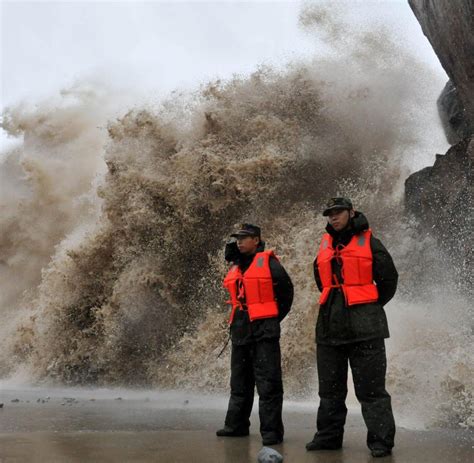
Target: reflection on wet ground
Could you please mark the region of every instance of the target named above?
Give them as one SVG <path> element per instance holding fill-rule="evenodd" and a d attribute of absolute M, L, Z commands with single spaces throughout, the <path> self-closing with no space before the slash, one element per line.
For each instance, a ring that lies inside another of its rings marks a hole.
<path fill-rule="evenodd" d="M 225 397 L 198 396 L 182 392 L 159 393 L 146 391 L 55 389 L 30 389 L 26 390 L 3 390 L 0 394 L 0 401 L 4 406 L 0 411 L 0 462 L 141 462 L 185 463 L 193 462 L 240 463 L 255 462 L 261 444 L 256 413 L 252 418 L 251 436 L 243 438 L 217 438 L 214 433 L 222 425 L 226 403 Z M 373 461 L 365 445 L 365 428 L 359 412 L 349 413 L 344 446 L 341 451 L 307 452 L 303 445 L 313 437 L 315 418 L 315 404 L 289 404 L 285 409 L 284 416 L 286 431 L 284 444 L 273 447 L 283 455 L 286 462 L 295 463 L 317 462 L 332 463 L 363 463 Z M 397 445 L 393 455 L 379 461 L 403 463 L 465 463 L 473 461 L 472 434 L 468 431 L 441 430 L 417 431 L 400 428 L 397 434 Z"/>

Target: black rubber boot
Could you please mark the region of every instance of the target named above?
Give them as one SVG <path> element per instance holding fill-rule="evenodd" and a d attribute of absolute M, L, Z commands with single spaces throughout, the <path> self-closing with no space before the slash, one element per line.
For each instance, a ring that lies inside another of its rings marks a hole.
<path fill-rule="evenodd" d="M 376 449 L 372 449 L 371 452 L 372 457 L 377 458 L 379 458 L 391 455 L 392 451 L 390 449 L 380 448 L 374 448 Z"/>
<path fill-rule="evenodd" d="M 238 430 L 236 431 L 226 427 L 220 429 L 216 432 L 216 436 L 221 437 L 241 437 L 248 436 L 249 434 L 249 430 Z"/>
<path fill-rule="evenodd" d="M 325 443 L 315 440 L 312 441 L 306 444 L 306 449 L 307 451 L 328 450 L 337 450 L 342 448 L 342 445 L 338 444 L 333 444 Z"/>
<path fill-rule="evenodd" d="M 283 438 L 281 437 L 273 436 L 275 437 L 269 436 L 267 436 L 262 439 L 262 445 L 264 446 L 268 446 L 275 445 L 279 444 L 283 442 Z"/>

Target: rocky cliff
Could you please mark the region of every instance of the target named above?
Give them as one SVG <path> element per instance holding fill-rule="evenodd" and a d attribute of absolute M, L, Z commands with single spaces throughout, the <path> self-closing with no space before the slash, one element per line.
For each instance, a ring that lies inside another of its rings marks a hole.
<path fill-rule="evenodd" d="M 418 20 L 425 35 L 426 35 L 446 72 L 458 90 L 460 99 L 464 106 L 468 120 L 474 121 L 474 0 L 409 0 L 409 4 Z"/>
<path fill-rule="evenodd" d="M 450 148 L 445 155 L 437 154 L 435 164 L 431 167 L 427 167 L 410 176 L 405 183 L 405 203 L 408 210 L 415 214 L 422 225 L 422 233 L 432 235 L 438 239 L 440 246 L 453 261 L 457 279 L 466 288 L 472 288 L 472 239 L 473 221 L 472 206 L 473 202 L 472 167 L 474 156 L 474 138 L 468 137 Z"/>
<path fill-rule="evenodd" d="M 467 290 L 472 290 L 472 206 L 473 202 L 472 167 L 474 148 L 473 130 L 474 124 L 474 12 L 474 0 L 409 0 L 410 5 L 422 28 L 450 79 L 439 98 L 438 107 L 448 141 L 453 145 L 445 155 L 437 154 L 435 164 L 413 174 L 405 181 L 405 201 L 407 209 L 419 219 L 423 233 L 433 234 L 438 240 L 440 246 L 452 260 L 459 280 Z"/>

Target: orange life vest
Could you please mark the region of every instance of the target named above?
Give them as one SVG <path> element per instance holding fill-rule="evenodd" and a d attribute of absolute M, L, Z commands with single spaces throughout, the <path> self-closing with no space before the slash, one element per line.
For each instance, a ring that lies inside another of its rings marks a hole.
<path fill-rule="evenodd" d="M 236 309 L 248 310 L 250 321 L 258 319 L 277 317 L 279 312 L 277 303 L 274 296 L 273 283 L 269 264 L 270 256 L 277 258 L 272 251 L 263 251 L 256 254 L 252 262 L 246 271 L 242 273 L 238 265 L 232 265 L 223 282 L 224 287 L 228 290 L 230 297 L 228 303 L 232 305 L 232 309 L 229 321 L 229 325 L 232 323 Z"/>
<path fill-rule="evenodd" d="M 352 306 L 357 304 L 372 303 L 378 301 L 378 291 L 373 279 L 373 273 L 372 269 L 373 259 L 370 243 L 371 234 L 371 230 L 369 229 L 353 236 L 346 246 L 338 245 L 334 250 L 332 237 L 329 233 L 324 234 L 322 239 L 317 257 L 317 265 L 323 289 L 319 300 L 319 304 L 324 304 L 327 300 L 330 292 L 332 288 L 341 288 L 344 295 L 347 306 Z M 337 281 L 336 275 L 333 275 L 331 263 L 333 259 L 337 259 L 342 265 L 341 271 L 342 281 Z"/>

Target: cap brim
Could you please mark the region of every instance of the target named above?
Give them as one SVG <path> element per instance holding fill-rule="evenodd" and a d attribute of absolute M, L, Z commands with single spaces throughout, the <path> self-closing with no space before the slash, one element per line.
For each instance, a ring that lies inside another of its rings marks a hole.
<path fill-rule="evenodd" d="M 323 212 L 323 216 L 327 216 L 331 210 L 341 209 L 342 210 L 350 210 L 350 208 L 346 206 L 336 205 L 324 210 Z"/>
<path fill-rule="evenodd" d="M 239 237 L 254 236 L 258 236 L 249 232 L 243 231 L 242 232 L 238 232 L 230 235 L 232 237 Z"/>

